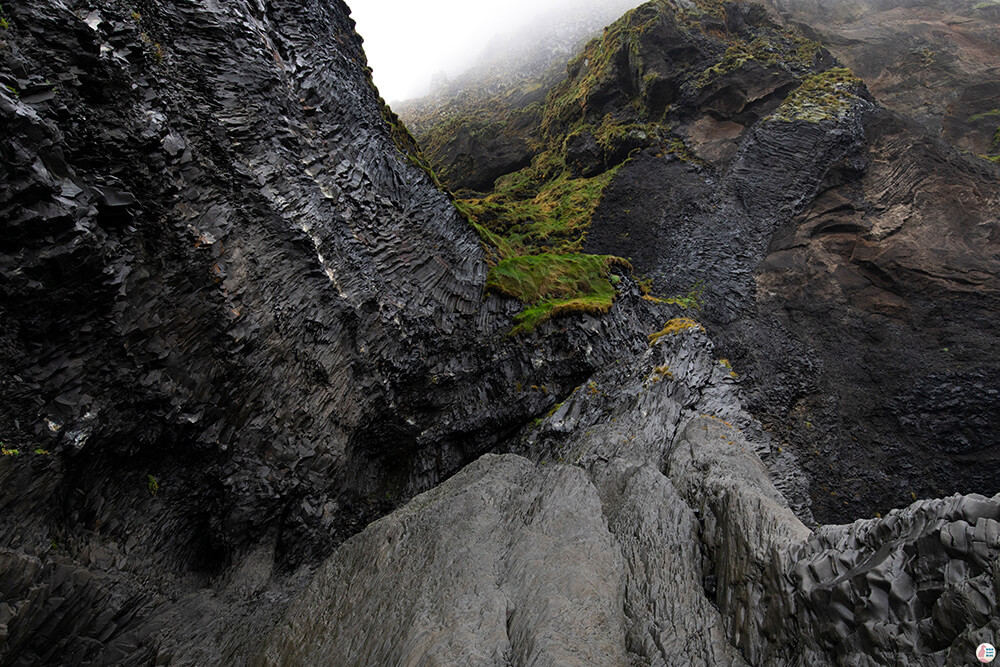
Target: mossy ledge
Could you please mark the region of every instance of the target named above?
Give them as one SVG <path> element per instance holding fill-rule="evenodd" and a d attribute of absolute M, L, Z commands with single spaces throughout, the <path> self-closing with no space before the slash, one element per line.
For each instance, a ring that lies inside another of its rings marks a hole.
<path fill-rule="evenodd" d="M 543 322 L 558 316 L 573 313 L 605 314 L 611 309 L 616 293 L 614 285 L 620 278 L 611 272 L 616 266 L 630 272 L 633 267 L 625 260 L 611 256 L 543 253 L 536 255 L 518 256 L 503 260 L 490 271 L 486 288 L 517 298 L 528 306 L 515 319 L 517 324 L 510 334 L 514 335 L 532 329 Z"/>
<path fill-rule="evenodd" d="M 704 332 L 705 330 L 703 326 L 695 320 L 688 318 L 676 318 L 667 322 L 662 330 L 648 336 L 649 344 L 651 346 L 655 345 L 664 337 L 678 334 L 690 330 L 695 329 Z"/>
<path fill-rule="evenodd" d="M 848 68 L 833 68 L 807 77 L 798 88 L 791 92 L 772 117 L 773 120 L 786 122 L 803 121 L 817 123 L 826 120 L 839 120 L 844 118 L 853 106 L 860 98 L 865 84 Z"/>
<path fill-rule="evenodd" d="M 594 211 L 619 169 L 637 147 L 654 147 L 688 161 L 695 159 L 682 140 L 671 132 L 669 125 L 651 117 L 640 99 L 629 114 L 598 113 L 588 105 L 591 93 L 605 85 L 614 61 L 621 53 L 637 51 L 640 34 L 653 22 L 662 19 L 663 2 L 654 2 L 630 11 L 590 42 L 567 66 L 569 77 L 550 91 L 539 115 L 540 131 L 534 143 L 536 154 L 529 166 L 496 179 L 492 193 L 456 200 L 456 205 L 482 237 L 492 267 L 488 279 L 489 288 L 516 297 L 526 305 L 512 333 L 523 333 L 558 315 L 583 312 L 604 314 L 611 308 L 616 292 L 610 272 L 612 266 L 632 268 L 628 262 L 619 258 L 581 254 Z M 596 157 L 582 167 L 574 157 L 573 144 L 591 142 Z M 458 121 L 442 122 L 438 134 Z"/>
<path fill-rule="evenodd" d="M 727 80 L 747 68 L 781 71 L 790 84 L 801 79 L 801 87 L 787 99 L 777 117 L 783 120 L 811 120 L 815 122 L 847 112 L 854 97 L 864 96 L 863 85 L 846 69 L 814 73 L 825 64 L 819 44 L 763 19 L 757 19 L 752 32 L 727 29 L 732 7 L 714 0 L 697 0 L 682 10 L 667 0 L 653 0 L 625 13 L 567 63 L 567 77 L 550 89 L 543 105 L 535 103 L 515 120 L 499 98 L 495 109 L 479 108 L 475 113 L 444 116 L 425 133 L 439 149 L 456 133 L 469 137 L 523 131 L 533 154 L 530 165 L 497 178 L 487 193 L 460 191 L 455 204 L 481 236 L 491 266 L 490 285 L 499 286 L 498 267 L 519 258 L 542 256 L 549 258 L 532 266 L 560 269 L 550 258 L 557 256 L 579 258 L 575 271 L 592 270 L 586 288 L 564 294 L 558 299 L 575 307 L 553 308 L 549 300 L 509 289 L 501 290 L 524 301 L 527 308 L 514 331 L 523 332 L 561 312 L 595 308 L 594 285 L 601 285 L 600 311 L 606 311 L 615 292 L 603 264 L 581 260 L 593 214 L 621 167 L 639 150 L 704 166 L 704 162 L 687 146 L 676 128 L 691 120 L 683 114 L 697 107 L 707 88 L 725 87 Z M 682 40 L 689 48 L 684 61 L 661 62 L 659 43 L 669 39 Z M 692 296 L 658 299 L 647 295 L 649 301 L 698 308 Z"/>

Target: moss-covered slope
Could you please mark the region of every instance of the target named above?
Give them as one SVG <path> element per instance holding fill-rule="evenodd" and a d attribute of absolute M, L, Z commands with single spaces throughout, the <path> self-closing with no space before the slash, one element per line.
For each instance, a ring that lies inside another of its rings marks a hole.
<path fill-rule="evenodd" d="M 489 286 L 521 300 L 527 307 L 515 331 L 523 331 L 555 315 L 578 311 L 603 312 L 610 308 L 615 294 L 611 266 L 627 266 L 629 262 L 583 253 L 592 216 L 624 161 L 639 153 L 701 165 L 706 163 L 689 144 L 689 126 L 698 119 L 736 118 L 746 126 L 768 113 L 804 81 L 801 91 L 788 96 L 777 118 L 813 121 L 838 112 L 861 92 L 845 89 L 850 73 L 832 66 L 836 64 L 817 44 L 774 22 L 762 7 L 747 3 L 695 2 L 682 5 L 667 0 L 655 0 L 630 11 L 608 27 L 567 64 L 565 78 L 549 86 L 544 100 L 520 108 L 516 103 L 532 85 L 521 83 L 470 109 L 459 104 L 422 128 L 425 144 L 444 182 L 459 191 L 456 204 L 480 233 L 493 264 Z M 554 277 L 563 274 L 568 262 L 587 279 L 571 282 L 576 288 L 550 292 L 522 288 L 532 282 L 524 272 L 550 271 Z M 504 165 L 510 169 L 484 188 L 483 177 Z M 461 174 L 474 171 L 478 191 L 469 190 L 470 179 Z M 474 144 L 486 150 L 482 156 L 468 156 Z M 461 144 L 465 159 L 448 153 Z"/>

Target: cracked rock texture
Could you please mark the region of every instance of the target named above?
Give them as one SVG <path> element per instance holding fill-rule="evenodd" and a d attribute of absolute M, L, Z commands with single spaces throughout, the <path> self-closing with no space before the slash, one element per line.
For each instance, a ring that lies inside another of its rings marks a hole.
<path fill-rule="evenodd" d="M 805 32 L 824 43 L 837 57 L 863 78 L 871 91 L 883 104 L 916 120 L 932 134 L 943 138 L 963 149 L 986 155 L 1000 155 L 1000 34 L 1000 4 L 975 0 L 766 0 L 769 4 L 789 20 L 800 24 Z"/>
<path fill-rule="evenodd" d="M 12 454 L 0 459 L 4 489 L 0 536 L 20 574 L 4 580 L 6 642 L 0 648 L 0 660 L 110 663 L 158 659 L 202 664 L 223 661 L 217 624 L 239 626 L 228 637 L 237 643 L 285 601 L 297 571 L 406 499 L 438 483 L 541 412 L 597 367 L 644 342 L 642 321 L 651 310 L 628 278 L 622 308 L 609 318 L 584 317 L 544 328 L 545 340 L 507 339 L 519 303 L 483 294 L 486 272 L 480 241 L 419 164 L 413 143 L 377 97 L 346 5 L 339 1 L 202 3 L 50 1 L 3 6 L 10 26 L 0 34 L 0 221 L 0 318 L 0 439 Z M 66 577 L 77 568 L 95 576 Z"/>
<path fill-rule="evenodd" d="M 677 127 L 698 160 L 640 149 L 606 192 L 587 243 L 626 256 L 668 288 L 712 277 L 704 320 L 648 344 L 648 337 L 681 308 L 642 299 L 636 280 L 621 274 L 611 313 L 551 319 L 528 336 L 507 337 L 522 304 L 483 292 L 488 268 L 480 240 L 424 168 L 417 146 L 378 97 L 345 4 L 340 0 L 107 0 L 4 2 L 0 34 L 0 665 L 428 664 L 651 665 L 960 664 L 997 631 L 999 498 L 949 494 L 955 486 L 992 487 L 979 462 L 995 457 L 996 167 L 961 154 L 880 107 L 861 89 L 844 112 L 820 123 L 784 122 L 772 114 L 795 81 L 751 67 L 723 77 L 703 96 L 676 97 Z M 763 11 L 726 2 L 727 20 L 707 19 L 694 50 L 644 43 L 661 80 L 689 77 L 725 51 L 719 33 L 766 29 Z M 902 504 L 884 517 L 816 528 L 819 520 Z M 647 7 L 666 26 L 685 1 Z M 627 90 L 594 91 L 628 105 Z M 846 484 L 862 501 L 841 509 Z M 810 67 L 834 62 L 822 51 Z"/>
<path fill-rule="evenodd" d="M 770 478 L 783 456 L 742 409 L 704 334 L 690 329 L 597 376 L 598 390 L 585 384 L 554 414 L 522 439 L 517 451 L 541 459 L 536 465 L 518 455 L 488 456 L 338 547 L 268 638 L 252 664 L 410 664 L 667 665 L 966 664 L 975 646 L 997 632 L 1000 542 L 1000 497 L 962 496 L 920 502 L 885 517 L 811 531 L 797 518 Z M 677 369 L 672 379 L 657 372 L 665 366 Z M 547 458 L 571 450 L 573 460 Z"/>

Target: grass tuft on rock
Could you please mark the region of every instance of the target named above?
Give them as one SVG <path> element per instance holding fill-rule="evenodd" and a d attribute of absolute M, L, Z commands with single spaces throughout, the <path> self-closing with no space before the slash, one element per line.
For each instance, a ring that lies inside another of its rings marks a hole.
<path fill-rule="evenodd" d="M 603 192 L 617 171 L 612 169 L 591 178 L 572 178 L 563 165 L 554 170 L 548 152 L 537 158 L 531 167 L 498 179 L 495 191 L 486 197 L 458 200 L 456 204 L 461 212 L 473 223 L 488 242 L 497 248 L 500 259 L 520 255 L 547 252 L 575 253 L 580 251 L 593 213 L 599 203 Z"/>
<path fill-rule="evenodd" d="M 515 319 L 517 324 L 511 335 L 531 330 L 539 324 L 557 316 L 573 313 L 603 314 L 609 311 L 616 295 L 611 270 L 617 266 L 631 271 L 631 265 L 621 258 L 595 255 L 542 253 L 505 259 L 490 270 L 486 288 L 514 297 L 528 305 Z"/>
<path fill-rule="evenodd" d="M 696 329 L 703 332 L 705 331 L 702 325 L 690 318 L 676 318 L 667 322 L 664 328 L 660 331 L 648 336 L 649 344 L 651 346 L 655 345 L 664 337 L 678 334 L 692 329 Z"/>

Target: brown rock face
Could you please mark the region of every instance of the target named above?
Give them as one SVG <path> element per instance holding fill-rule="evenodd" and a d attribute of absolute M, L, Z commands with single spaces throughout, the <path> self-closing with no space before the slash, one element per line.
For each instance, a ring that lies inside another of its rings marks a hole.
<path fill-rule="evenodd" d="M 841 496 L 875 498 L 894 485 L 896 497 L 947 492 L 965 488 L 994 488 L 984 463 L 998 458 L 997 363 L 990 351 L 996 344 L 997 297 L 1000 293 L 1000 230 L 995 213 L 1000 205 L 1000 189 L 995 168 L 985 160 L 963 156 L 918 133 L 883 110 L 865 120 L 865 144 L 856 154 L 832 166 L 812 203 L 773 236 L 767 254 L 755 272 L 759 312 L 776 315 L 801 340 L 807 340 L 823 364 L 820 394 L 794 402 L 790 415 L 808 425 L 801 431 L 828 443 L 817 451 L 838 452 L 829 463 L 818 456 L 807 463 L 827 491 L 814 496 L 833 511 Z M 819 425 L 829 419 L 841 425 L 841 437 L 830 439 Z M 903 489 L 903 479 L 918 488 Z"/>
<path fill-rule="evenodd" d="M 875 97 L 887 107 L 916 119 L 933 134 L 940 136 L 961 148 L 979 154 L 1000 155 L 1000 5 L 988 2 L 947 0 L 860 0 L 849 2 L 830 0 L 769 0 L 769 4 L 791 21 L 807 25 L 806 30 L 828 47 L 833 54 L 864 80 Z"/>

